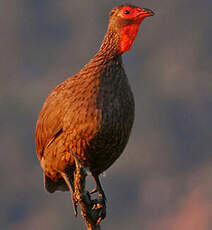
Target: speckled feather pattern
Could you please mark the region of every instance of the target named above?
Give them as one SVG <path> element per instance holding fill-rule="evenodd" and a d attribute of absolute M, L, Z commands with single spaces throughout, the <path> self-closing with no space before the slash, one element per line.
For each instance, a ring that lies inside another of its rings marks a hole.
<path fill-rule="evenodd" d="M 63 171 L 69 164 L 73 164 L 73 154 L 76 154 L 83 165 L 90 168 L 91 172 L 98 174 L 102 172 L 106 169 L 119 157 L 127 143 L 134 118 L 134 101 L 126 75 L 122 66 L 121 57 L 119 56 L 110 60 L 106 63 L 102 63 L 101 59 L 92 61 L 78 74 L 68 79 L 57 86 L 49 96 L 43 106 L 37 123 L 36 134 L 36 143 L 38 156 L 41 161 L 42 166 L 46 174 L 53 178 L 57 171 Z M 61 133 L 55 138 L 58 132 Z"/>
<path fill-rule="evenodd" d="M 119 47 L 119 37 L 117 36 L 116 29 L 111 30 L 110 26 L 99 51 L 95 56 L 88 64 L 84 66 L 80 72 L 61 83 L 52 91 L 46 100 L 42 108 L 37 122 L 35 140 L 36 138 L 36 148 L 38 157 L 45 174 L 48 178 L 47 183 L 50 179 L 56 183 L 61 184 L 61 177 L 60 172 L 64 172 L 68 170 L 71 175 L 75 169 L 74 156 L 76 155 L 83 166 L 88 167 L 93 175 L 98 175 L 110 167 L 123 151 L 128 141 L 134 119 L 134 99 L 123 66 L 121 56 L 117 54 Z M 52 192 L 58 188 L 48 190 L 48 183 L 46 186 L 48 191 Z"/>

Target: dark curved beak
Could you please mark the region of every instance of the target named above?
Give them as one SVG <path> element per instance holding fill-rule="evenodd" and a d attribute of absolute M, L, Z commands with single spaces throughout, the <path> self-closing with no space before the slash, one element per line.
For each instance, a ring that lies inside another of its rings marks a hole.
<path fill-rule="evenodd" d="M 147 18 L 149 16 L 154 16 L 155 13 L 150 9 L 144 8 L 142 8 L 143 12 Z"/>

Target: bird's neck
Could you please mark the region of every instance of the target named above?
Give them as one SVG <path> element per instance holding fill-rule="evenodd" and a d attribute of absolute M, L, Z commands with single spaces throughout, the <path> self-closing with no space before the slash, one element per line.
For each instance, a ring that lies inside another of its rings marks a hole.
<path fill-rule="evenodd" d="M 122 26 L 121 28 L 117 28 L 109 25 L 108 30 L 106 34 L 102 44 L 99 51 L 100 54 L 103 55 L 105 54 L 107 56 L 112 57 L 116 55 L 122 55 L 122 54 L 130 49 L 137 35 L 137 34 L 141 20 L 139 20 L 134 23 L 127 25 Z"/>
<path fill-rule="evenodd" d="M 120 38 L 118 33 L 108 28 L 108 30 L 105 36 L 101 46 L 99 50 L 95 56 L 91 59 L 87 65 L 85 65 L 81 72 L 86 72 L 86 76 L 88 76 L 90 72 L 92 72 L 92 76 L 90 77 L 100 77 L 102 76 L 102 72 L 109 71 L 109 69 L 114 67 L 115 66 L 122 66 L 122 59 L 121 55 L 119 51 L 120 47 Z"/>
<path fill-rule="evenodd" d="M 98 55 L 106 57 L 104 58 L 106 59 L 110 59 L 120 55 L 119 51 L 120 43 L 120 38 L 117 32 L 113 30 L 109 27 L 103 41 L 98 53 L 96 54 Z"/>

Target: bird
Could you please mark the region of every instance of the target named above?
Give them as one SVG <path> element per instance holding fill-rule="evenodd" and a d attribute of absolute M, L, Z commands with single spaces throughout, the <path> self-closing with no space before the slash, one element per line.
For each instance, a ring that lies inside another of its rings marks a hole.
<path fill-rule="evenodd" d="M 78 163 L 90 172 L 95 182 L 95 187 L 93 192 L 96 192 L 105 199 L 105 195 L 98 176 L 106 170 L 119 158 L 128 142 L 135 116 L 135 107 L 134 98 L 122 61 L 122 54 L 130 49 L 136 37 L 140 25 L 144 18 L 155 15 L 153 11 L 146 8 L 142 8 L 129 4 L 124 4 L 113 8 L 110 13 L 108 27 L 104 38 L 99 50 L 93 58 L 78 72 L 61 83 L 49 94 L 42 107 L 37 121 L 35 133 L 36 152 L 42 168 L 44 177 L 44 185 L 47 191 L 51 193 L 58 191 L 68 191 L 73 192 L 76 188 L 74 177 Z"/>

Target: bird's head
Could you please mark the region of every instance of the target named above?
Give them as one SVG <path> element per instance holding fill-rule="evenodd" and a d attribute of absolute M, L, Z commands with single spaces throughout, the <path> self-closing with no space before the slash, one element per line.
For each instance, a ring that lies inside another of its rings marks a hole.
<path fill-rule="evenodd" d="M 119 53 L 121 54 L 130 49 L 131 46 L 137 34 L 140 25 L 144 18 L 155 15 L 153 11 L 149 9 L 137 7 L 132 5 L 123 5 L 116 7 L 111 10 L 110 17 L 109 28 L 118 33 L 120 39 L 119 40 Z"/>

